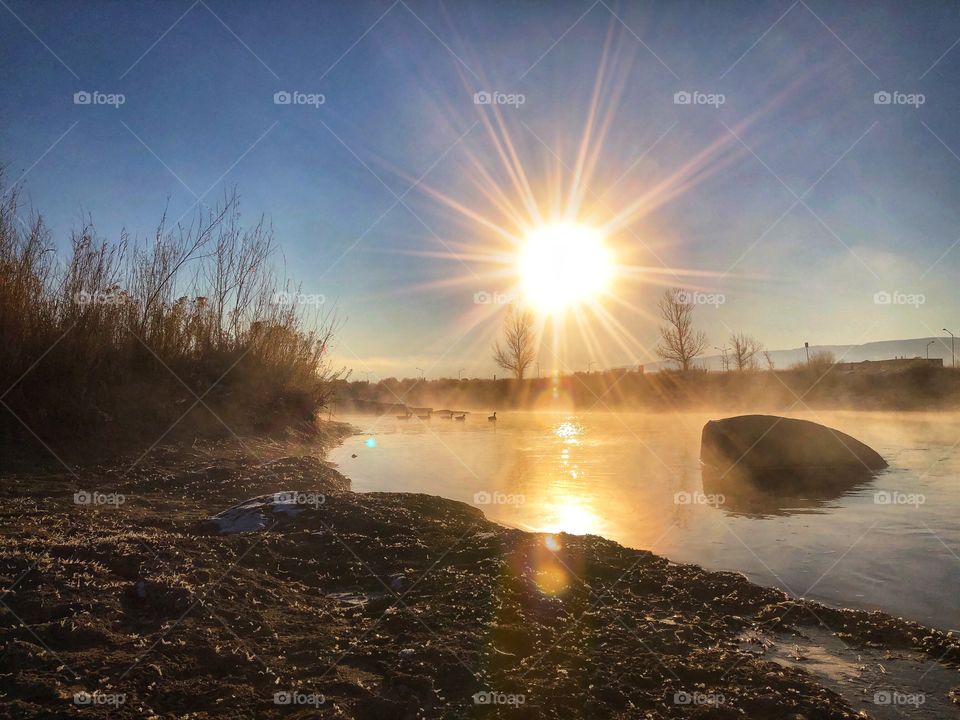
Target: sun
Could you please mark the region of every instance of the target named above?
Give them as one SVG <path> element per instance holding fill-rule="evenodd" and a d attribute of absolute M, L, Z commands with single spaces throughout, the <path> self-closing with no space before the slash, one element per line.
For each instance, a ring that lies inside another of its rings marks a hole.
<path fill-rule="evenodd" d="M 542 314 L 557 314 L 581 304 L 594 300 L 608 290 L 614 274 L 614 260 L 600 231 L 587 225 L 563 222 L 544 225 L 533 230 L 527 237 L 519 255 L 519 273 L 524 299 Z"/>

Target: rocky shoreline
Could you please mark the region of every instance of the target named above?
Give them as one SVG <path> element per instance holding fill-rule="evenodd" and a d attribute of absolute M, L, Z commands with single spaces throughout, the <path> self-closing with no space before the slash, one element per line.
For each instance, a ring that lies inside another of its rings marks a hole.
<path fill-rule="evenodd" d="M 463 503 L 420 494 L 354 493 L 337 469 L 299 448 L 280 445 L 250 449 L 217 447 L 159 452 L 130 469 L 121 464 L 41 477 L 22 475 L 4 477 L 0 565 L 4 594 L 0 600 L 0 715 L 7 717 L 45 717 L 640 718 L 859 718 L 956 714 L 960 642 L 949 634 L 879 613 L 834 609 L 750 583 L 741 575 L 680 564 L 594 536 L 539 535 L 501 527 Z M 859 663 L 923 668 L 922 684 L 891 671 L 861 688 L 862 700 L 816 671 L 809 657 L 819 632 L 855 655 Z M 245 524 L 226 526 L 212 519 L 240 503 Z"/>

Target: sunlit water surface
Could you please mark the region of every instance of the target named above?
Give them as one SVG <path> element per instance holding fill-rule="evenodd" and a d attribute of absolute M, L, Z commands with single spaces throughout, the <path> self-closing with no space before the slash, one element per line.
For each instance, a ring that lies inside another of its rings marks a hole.
<path fill-rule="evenodd" d="M 706 421 L 721 416 L 696 413 L 668 414 L 612 413 L 568 414 L 505 412 L 494 425 L 482 414 L 471 414 L 464 423 L 441 419 L 402 421 L 393 416 L 340 415 L 365 433 L 348 439 L 330 455 L 359 491 L 396 491 L 430 493 L 479 506 L 489 519 L 532 531 L 599 534 L 630 547 L 648 549 L 679 562 L 692 562 L 709 568 L 740 571 L 758 583 L 777 586 L 797 595 L 836 605 L 879 609 L 947 629 L 960 627 L 960 449 L 960 415 L 904 414 L 855 412 L 792 414 L 835 427 L 873 446 L 891 466 L 866 482 L 825 498 L 726 494 L 703 486 L 699 456 L 700 430 Z"/>

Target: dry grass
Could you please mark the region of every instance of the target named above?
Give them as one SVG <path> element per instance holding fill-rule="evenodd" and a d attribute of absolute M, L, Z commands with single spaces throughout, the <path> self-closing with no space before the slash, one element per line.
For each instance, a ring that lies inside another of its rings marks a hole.
<path fill-rule="evenodd" d="M 74 232 L 66 255 L 59 254 L 41 215 L 24 211 L 17 187 L 6 187 L 0 174 L 0 391 L 4 405 L 0 433 L 3 444 L 21 446 L 21 438 L 61 449 L 88 440 L 151 441 L 182 417 L 176 430 L 191 433 L 262 431 L 309 420 L 329 401 L 330 381 L 338 376 L 325 359 L 337 323 L 332 312 L 278 302 L 278 295 L 297 292 L 274 271 L 275 248 L 271 227 L 262 219 L 250 227 L 241 224 L 237 194 L 226 195 L 216 208 L 200 211 L 189 224 L 171 227 L 164 214 L 152 237 L 138 242 L 124 234 L 115 243 L 99 238 L 92 223 Z"/>

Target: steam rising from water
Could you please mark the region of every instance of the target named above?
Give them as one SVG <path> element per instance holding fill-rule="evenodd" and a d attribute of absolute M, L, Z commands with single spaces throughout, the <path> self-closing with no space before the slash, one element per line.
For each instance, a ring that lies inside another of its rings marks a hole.
<path fill-rule="evenodd" d="M 674 560 L 745 572 L 751 579 L 833 603 L 883 609 L 947 628 L 956 624 L 960 603 L 937 590 L 955 578 L 956 560 L 949 550 L 960 546 L 960 531 L 955 522 L 960 506 L 954 483 L 960 468 L 960 453 L 954 446 L 960 434 L 960 413 L 875 413 L 846 411 L 796 414 L 845 432 L 874 447 L 891 465 L 874 478 L 824 498 L 808 492 L 727 497 L 704 486 L 698 454 L 701 427 L 706 421 L 733 413 L 588 413 L 575 416 L 555 413 L 501 413 L 495 429 L 475 414 L 464 424 L 441 420 L 403 422 L 364 416 L 344 418 L 370 433 L 348 442 L 332 456 L 357 489 L 427 492 L 477 505 L 491 520 L 549 534 L 562 543 L 562 532 L 599 534 L 631 547 L 651 549 Z M 922 496 L 924 502 L 902 503 L 898 499 Z M 367 436 L 376 437 L 376 448 L 364 447 Z"/>

